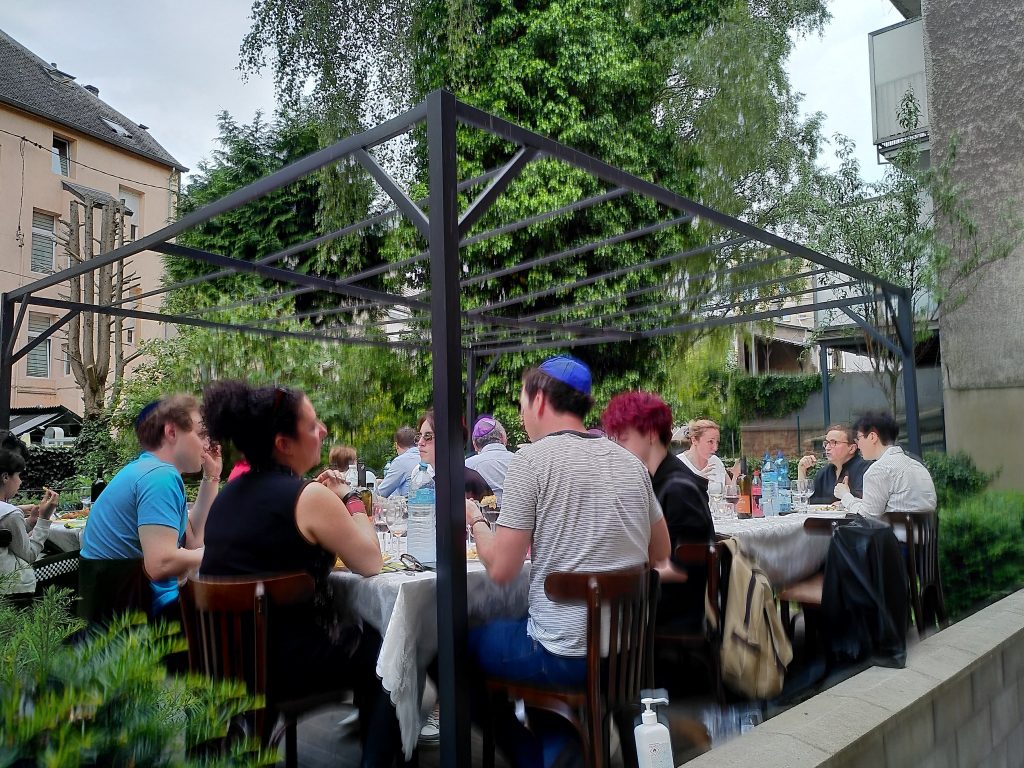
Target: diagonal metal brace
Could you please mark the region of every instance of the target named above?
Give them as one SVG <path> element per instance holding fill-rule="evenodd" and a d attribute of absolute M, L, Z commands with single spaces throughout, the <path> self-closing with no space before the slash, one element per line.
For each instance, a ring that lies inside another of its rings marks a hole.
<path fill-rule="evenodd" d="M 360 164 L 376 181 L 383 190 L 395 203 L 417 229 L 423 237 L 429 241 L 429 222 L 425 214 L 416 204 L 397 184 L 366 150 L 361 148 L 353 152 L 353 156 Z"/>
<path fill-rule="evenodd" d="M 522 147 L 510 161 L 503 167 L 498 176 L 494 178 L 485 190 L 472 202 L 459 221 L 459 236 L 464 237 L 471 227 L 488 211 L 495 201 L 519 175 L 523 168 L 538 154 L 537 150 L 531 147 Z"/>

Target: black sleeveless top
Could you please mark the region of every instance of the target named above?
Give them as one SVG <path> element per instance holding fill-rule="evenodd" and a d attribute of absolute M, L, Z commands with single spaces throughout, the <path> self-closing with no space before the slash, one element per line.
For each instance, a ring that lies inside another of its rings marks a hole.
<path fill-rule="evenodd" d="M 304 696 L 324 673 L 318 666 L 338 657 L 338 649 L 346 647 L 343 657 L 351 650 L 353 639 L 338 622 L 333 610 L 327 578 L 335 562 L 335 555 L 306 540 L 296 527 L 295 514 L 298 498 L 308 481 L 291 473 L 286 467 L 259 471 L 253 470 L 228 483 L 218 494 L 210 509 L 205 529 L 205 550 L 199 574 L 212 577 L 229 576 L 268 575 L 304 571 L 312 575 L 316 583 L 314 599 L 311 604 L 294 606 L 277 612 L 270 638 L 271 673 L 278 689 Z"/>
<path fill-rule="evenodd" d="M 327 576 L 335 561 L 335 556 L 305 539 L 296 527 L 295 512 L 298 498 L 308 481 L 282 467 L 261 471 L 251 471 L 228 483 L 219 493 L 210 509 L 205 528 L 205 550 L 200 572 L 203 576 L 238 576 L 306 571 L 319 581 Z"/>

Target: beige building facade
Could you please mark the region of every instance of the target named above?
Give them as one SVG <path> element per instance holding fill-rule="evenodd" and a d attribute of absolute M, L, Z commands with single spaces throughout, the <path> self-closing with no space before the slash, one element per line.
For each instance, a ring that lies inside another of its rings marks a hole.
<path fill-rule="evenodd" d="M 172 220 L 183 167 L 154 140 L 147 128 L 125 117 L 100 99 L 98 89 L 78 84 L 71 76 L 42 60 L 0 31 L 0 293 L 31 283 L 70 265 L 62 243 L 72 201 L 94 200 L 121 201 L 132 214 L 125 218 L 124 236 L 128 241 L 159 230 Z M 11 408 L 62 405 L 80 414 L 83 410 L 82 394 L 70 369 L 66 326 L 13 364 Z M 161 255 L 143 251 L 128 262 L 126 272 L 135 276 L 128 293 L 138 296 L 159 286 L 163 268 Z M 126 358 L 137 351 L 140 340 L 162 336 L 167 332 L 164 324 L 138 319 L 124 321 L 121 333 Z M 17 337 L 16 350 L 51 326 L 64 311 L 29 307 Z M 139 309 L 159 311 L 160 295 L 131 303 Z M 65 284 L 44 290 L 40 295 L 50 298 L 68 297 Z M 99 237 L 99 208 L 94 233 Z"/>

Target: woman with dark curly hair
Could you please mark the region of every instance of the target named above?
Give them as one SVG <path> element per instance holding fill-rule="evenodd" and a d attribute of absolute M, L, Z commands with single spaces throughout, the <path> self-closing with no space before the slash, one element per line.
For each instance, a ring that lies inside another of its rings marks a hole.
<path fill-rule="evenodd" d="M 299 390 L 281 387 L 253 387 L 237 380 L 212 383 L 204 392 L 203 419 L 212 440 L 230 442 L 246 456 L 252 470 L 226 485 L 210 510 L 205 531 L 205 551 L 199 572 L 204 576 L 238 576 L 304 571 L 312 575 L 317 584 L 314 603 L 292 613 L 287 621 L 273 625 L 283 630 L 270 639 L 272 664 L 278 687 L 286 696 L 303 696 L 344 687 L 355 689 L 364 743 L 362 766 L 390 766 L 401 744 L 394 709 L 375 672 L 381 637 L 368 627 L 357 638 L 339 629 L 334 619 L 326 577 L 340 556 L 351 571 L 368 577 L 378 573 L 383 563 L 375 530 L 362 503 L 336 470 L 327 470 L 311 481 L 302 476 L 320 463 L 326 430 L 309 399 Z"/>
<path fill-rule="evenodd" d="M 663 510 L 674 550 L 679 543 L 707 543 L 714 540 L 714 529 L 707 496 L 707 480 L 696 475 L 676 456 L 669 451 L 672 434 L 672 413 L 668 405 L 656 394 L 638 391 L 620 393 L 612 398 L 602 416 L 602 423 L 610 438 L 624 446 L 644 463 L 651 475 L 654 492 Z M 669 625 L 675 628 L 698 629 L 703 619 L 706 576 L 702 569 L 687 566 L 685 573 L 673 565 L 667 563 L 658 567 L 663 585 L 657 615 L 659 625 Z"/>

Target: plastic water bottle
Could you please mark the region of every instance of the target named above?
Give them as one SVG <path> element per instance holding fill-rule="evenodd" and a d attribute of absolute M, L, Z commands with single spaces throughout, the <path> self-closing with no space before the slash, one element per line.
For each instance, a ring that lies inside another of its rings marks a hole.
<path fill-rule="evenodd" d="M 433 470 L 428 464 L 421 462 L 413 472 L 410 482 L 410 490 L 408 508 L 407 552 L 422 563 L 436 563 L 436 507 L 435 486 Z"/>
<path fill-rule="evenodd" d="M 778 500 L 778 508 L 780 514 L 789 514 L 792 510 L 792 501 L 790 488 L 789 471 L 788 461 L 786 459 L 782 450 L 777 450 L 776 467 L 778 490 L 777 494 Z"/>
<path fill-rule="evenodd" d="M 766 451 L 764 457 L 761 473 L 762 487 L 762 496 L 761 505 L 765 517 L 772 516 L 778 514 L 777 490 L 778 486 L 775 465 L 770 453 Z"/>
<path fill-rule="evenodd" d="M 645 708 L 642 714 L 642 723 L 636 726 L 634 730 L 637 758 L 639 768 L 673 768 L 674 762 L 669 731 L 667 727 L 658 721 L 657 714 L 653 708 L 655 704 L 668 704 L 668 700 L 661 698 L 643 698 L 641 702 Z"/>

